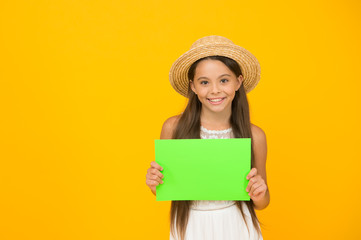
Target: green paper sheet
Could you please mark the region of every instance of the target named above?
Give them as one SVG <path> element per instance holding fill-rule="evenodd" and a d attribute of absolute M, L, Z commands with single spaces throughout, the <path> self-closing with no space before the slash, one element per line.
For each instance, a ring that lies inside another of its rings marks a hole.
<path fill-rule="evenodd" d="M 231 138 L 229 139 L 167 139 L 155 140 L 155 160 L 163 169 L 162 174 L 164 175 L 163 184 L 159 184 L 156 188 L 156 201 L 183 200 L 251 200 L 246 190 L 249 181 L 246 178 L 251 168 L 251 138 Z"/>

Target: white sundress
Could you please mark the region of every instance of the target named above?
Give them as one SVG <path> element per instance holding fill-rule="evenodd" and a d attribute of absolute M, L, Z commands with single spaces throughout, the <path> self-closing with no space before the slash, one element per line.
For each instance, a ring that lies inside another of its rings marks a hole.
<path fill-rule="evenodd" d="M 237 240 L 241 239 L 254 240 L 263 240 L 262 234 L 259 236 L 255 228 L 254 228 L 250 213 L 245 203 L 243 203 L 242 207 L 249 230 L 249 232 L 240 211 L 233 201 L 208 201 L 202 200 L 200 201 L 192 201 L 185 238 L 185 240 Z M 209 130 L 201 126 L 201 139 L 213 139 L 234 138 L 232 128 L 224 130 Z M 170 240 L 179 240 L 177 234 L 174 238 L 170 233 Z"/>

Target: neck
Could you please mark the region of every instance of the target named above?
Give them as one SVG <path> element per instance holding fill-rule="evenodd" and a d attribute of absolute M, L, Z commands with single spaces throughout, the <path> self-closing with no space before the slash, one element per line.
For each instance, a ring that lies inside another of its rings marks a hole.
<path fill-rule="evenodd" d="M 214 112 L 208 111 L 202 107 L 200 119 L 201 117 L 201 125 L 202 125 L 208 129 L 225 129 L 231 127 L 230 121 L 231 113 L 231 109 L 227 109 L 223 112 L 216 113 Z"/>

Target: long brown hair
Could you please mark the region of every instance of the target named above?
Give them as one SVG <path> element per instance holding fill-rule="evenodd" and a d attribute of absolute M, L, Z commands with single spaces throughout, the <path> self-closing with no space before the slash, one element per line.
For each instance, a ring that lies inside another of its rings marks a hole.
<path fill-rule="evenodd" d="M 200 117 L 202 105 L 197 96 L 192 90 L 189 82 L 188 91 L 188 96 L 189 100 L 185 110 L 179 119 L 172 137 L 174 139 L 200 139 L 200 131 L 201 121 Z M 230 119 L 230 122 L 235 138 L 252 138 L 248 101 L 244 87 L 242 82 L 241 87 L 235 94 L 232 104 L 232 111 Z M 180 239 L 184 240 L 188 221 L 191 201 L 172 201 L 170 215 L 171 234 L 174 236 L 176 231 L 179 235 Z M 242 73 L 239 65 L 237 62 L 230 58 L 222 56 L 210 56 L 200 59 L 193 63 L 188 72 L 188 79 L 193 80 L 196 68 L 199 62 L 207 59 L 218 60 L 225 64 L 237 77 L 243 74 Z M 252 200 L 244 202 L 248 208 L 251 215 L 254 227 L 260 235 L 259 222 L 254 209 L 254 205 Z M 242 207 L 242 201 L 235 201 L 236 205 L 239 209 L 248 228 Z M 252 146 L 251 151 L 251 166 L 254 167 L 254 151 Z"/>

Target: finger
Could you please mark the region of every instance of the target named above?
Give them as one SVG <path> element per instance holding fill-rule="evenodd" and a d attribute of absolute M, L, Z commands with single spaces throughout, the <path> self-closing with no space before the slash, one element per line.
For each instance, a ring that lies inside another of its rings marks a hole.
<path fill-rule="evenodd" d="M 253 185 L 254 184 L 257 182 L 257 177 L 252 177 L 249 181 L 248 185 L 247 186 L 246 190 L 248 193 Z"/>
<path fill-rule="evenodd" d="M 147 173 L 150 174 L 157 174 L 158 171 L 161 175 L 160 177 L 162 178 L 163 176 L 163 174 L 159 172 L 159 170 L 153 167 L 151 167 L 147 169 Z"/>
<path fill-rule="evenodd" d="M 158 169 L 160 171 L 164 170 L 163 169 L 159 164 L 154 161 L 152 161 L 151 164 L 152 167 Z"/>
<path fill-rule="evenodd" d="M 260 175 L 255 175 L 257 176 L 253 176 L 249 181 L 246 189 L 248 193 L 251 189 L 252 185 L 259 181 Z"/>
<path fill-rule="evenodd" d="M 255 185 L 254 183 L 250 189 L 250 194 L 252 194 L 253 195 L 255 190 L 261 186 L 262 186 L 262 183 L 260 182 L 256 182 Z"/>
<path fill-rule="evenodd" d="M 152 180 L 158 179 L 156 178 L 162 179 L 162 176 L 160 176 L 151 172 L 150 172 L 146 174 L 146 179 L 154 179 Z M 157 171 L 159 170 L 155 170 L 153 171 Z M 161 173 L 160 175 L 162 175 Z"/>
<path fill-rule="evenodd" d="M 159 182 L 152 180 L 147 180 L 146 182 L 149 187 L 152 187 L 160 185 L 159 184 Z"/>
<path fill-rule="evenodd" d="M 150 179 L 153 180 L 154 180 L 160 183 L 161 185 L 163 182 L 160 178 L 160 177 L 156 175 L 151 175 Z"/>
<path fill-rule="evenodd" d="M 259 185 L 264 183 L 264 182 L 261 176 L 260 175 L 256 175 L 256 176 L 250 179 L 251 180 L 249 181 L 253 183 L 251 187 L 250 185 L 250 192 L 252 191 L 252 187 L 254 189 L 258 187 Z"/>
<path fill-rule="evenodd" d="M 267 188 L 267 186 L 265 185 L 261 185 L 260 187 L 256 188 L 252 194 L 252 195 L 257 196 L 262 194 L 266 192 Z"/>
<path fill-rule="evenodd" d="M 153 168 L 150 172 L 152 175 L 156 175 L 162 179 L 164 176 L 159 170 Z"/>
<path fill-rule="evenodd" d="M 257 169 L 256 168 L 252 168 L 248 175 L 247 176 L 247 180 L 248 180 L 253 177 L 257 175 Z"/>

